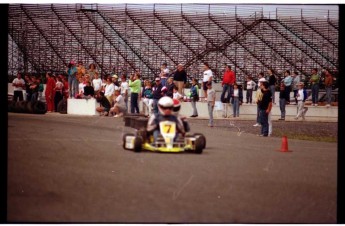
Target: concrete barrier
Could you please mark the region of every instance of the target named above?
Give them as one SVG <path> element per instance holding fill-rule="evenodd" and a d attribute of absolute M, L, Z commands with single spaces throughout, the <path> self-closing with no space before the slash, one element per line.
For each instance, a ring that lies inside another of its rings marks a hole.
<path fill-rule="evenodd" d="M 67 102 L 67 114 L 80 115 L 91 115 L 91 116 L 95 115 L 99 115 L 100 114 L 96 111 L 96 107 L 100 106 L 99 105 L 99 103 L 97 103 L 96 99 L 92 98 L 93 99 L 68 99 Z"/>

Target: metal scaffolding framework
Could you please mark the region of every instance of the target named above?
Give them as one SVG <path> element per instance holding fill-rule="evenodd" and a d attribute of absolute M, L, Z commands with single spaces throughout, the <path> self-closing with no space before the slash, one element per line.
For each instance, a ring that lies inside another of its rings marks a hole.
<path fill-rule="evenodd" d="M 86 66 L 92 63 L 96 63 L 102 76 L 113 73 L 126 74 L 138 69 L 145 78 L 152 78 L 160 73 L 160 64 L 166 62 L 173 71 L 179 63 L 184 64 L 188 75 L 199 78 L 202 76 L 202 63 L 209 62 L 217 80 L 221 79 L 225 63 L 233 65 L 238 80 L 242 82 L 247 75 L 257 76 L 258 72 L 266 72 L 269 67 L 281 74 L 285 70 L 297 71 L 304 75 L 310 74 L 311 68 L 328 68 L 338 71 L 338 11 L 276 8 L 276 12 L 265 15 L 263 8 L 228 4 L 119 4 L 115 5 L 91 4 L 10 4 L 9 9 L 9 59 L 8 76 L 12 77 L 19 71 L 31 73 L 41 73 L 48 71 L 59 73 L 64 72 L 70 60 L 83 61 Z"/>

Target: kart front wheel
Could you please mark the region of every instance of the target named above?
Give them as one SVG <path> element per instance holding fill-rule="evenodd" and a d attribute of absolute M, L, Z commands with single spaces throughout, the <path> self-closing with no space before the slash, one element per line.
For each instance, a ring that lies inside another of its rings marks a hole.
<path fill-rule="evenodd" d="M 206 149 L 206 139 L 204 135 L 200 133 L 195 133 L 194 136 L 199 139 L 201 140 L 203 150 L 205 147 Z"/>
<path fill-rule="evenodd" d="M 195 143 L 195 153 L 200 154 L 203 152 L 203 145 L 204 145 L 203 141 L 201 137 L 197 137 L 199 138 L 196 138 Z"/>

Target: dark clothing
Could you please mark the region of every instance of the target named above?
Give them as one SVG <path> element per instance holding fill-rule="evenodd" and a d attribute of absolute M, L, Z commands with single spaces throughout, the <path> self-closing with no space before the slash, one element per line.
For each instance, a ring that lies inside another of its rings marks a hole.
<path fill-rule="evenodd" d="M 23 91 L 17 91 L 19 90 L 15 91 L 14 90 L 13 101 L 16 102 L 17 100 L 18 99 L 20 100 L 18 101 L 23 101 Z"/>
<path fill-rule="evenodd" d="M 152 89 L 153 88 L 147 88 L 145 87 L 142 92 L 142 97 L 149 98 L 147 99 L 152 99 L 153 98 Z"/>
<path fill-rule="evenodd" d="M 262 110 L 267 110 L 270 102 L 272 102 L 272 96 L 270 91 L 269 90 L 263 91 L 262 89 L 263 96 L 261 101 L 259 101 L 259 109 Z"/>
<path fill-rule="evenodd" d="M 268 136 L 269 129 L 268 120 L 268 113 L 267 115 L 266 110 L 260 109 L 260 113 L 259 111 L 260 116 L 261 132 L 262 135 L 264 136 Z"/>
<path fill-rule="evenodd" d="M 269 86 L 274 85 L 275 85 L 277 80 L 275 76 L 273 74 L 269 76 L 269 81 L 268 79 Z"/>
<path fill-rule="evenodd" d="M 137 93 L 133 93 L 132 91 L 131 96 L 131 112 L 132 114 L 136 112 L 137 113 L 139 114 L 139 110 L 138 101 L 139 94 Z"/>
<path fill-rule="evenodd" d="M 159 84 L 157 87 L 156 85 L 153 93 L 153 99 L 155 99 L 159 100 L 162 96 L 162 91 L 161 91 L 163 86 L 161 85 L 163 84 Z"/>
<path fill-rule="evenodd" d="M 238 98 L 241 103 L 243 102 L 243 94 L 242 87 L 238 87 Z M 234 89 L 233 88 L 231 95 L 233 97 L 234 97 Z M 232 97 L 231 103 L 234 104 L 234 98 L 233 99 Z"/>
<path fill-rule="evenodd" d="M 187 74 L 185 70 L 179 71 L 178 70 L 176 71 L 175 72 L 173 77 L 174 81 L 183 81 L 185 84 L 187 81 Z"/>
<path fill-rule="evenodd" d="M 27 101 L 31 101 L 32 91 L 30 88 L 31 84 L 31 82 L 29 82 L 25 81 L 25 87 L 27 98 L 26 99 Z"/>
<path fill-rule="evenodd" d="M 231 96 L 233 92 L 233 85 L 225 84 L 224 83 L 223 88 L 220 100 L 221 100 L 222 103 L 229 103 L 230 101 Z M 227 96 L 225 99 L 225 95 L 227 92 Z"/>
<path fill-rule="evenodd" d="M 59 102 L 63 99 L 63 95 L 62 91 L 56 91 L 55 95 L 54 96 L 54 100 L 55 112 L 58 112 L 58 106 Z"/>
<path fill-rule="evenodd" d="M 96 100 L 101 104 L 101 106 L 107 109 L 110 109 L 111 107 L 111 105 L 109 101 L 105 96 L 102 96 Z"/>
<path fill-rule="evenodd" d="M 173 89 L 175 86 L 175 84 L 173 83 L 171 84 L 166 84 L 167 89 L 166 96 L 168 96 L 172 98 L 173 98 Z"/>
<path fill-rule="evenodd" d="M 94 88 L 91 86 L 85 86 L 84 89 L 84 96 L 88 96 L 89 95 L 94 96 Z"/>

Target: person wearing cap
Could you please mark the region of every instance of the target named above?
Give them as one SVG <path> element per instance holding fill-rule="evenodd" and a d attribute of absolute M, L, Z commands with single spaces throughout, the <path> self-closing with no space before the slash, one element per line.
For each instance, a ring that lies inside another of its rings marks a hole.
<path fill-rule="evenodd" d="M 230 103 L 231 95 L 231 94 L 233 91 L 233 87 L 236 80 L 235 74 L 234 71 L 231 70 L 231 65 L 225 65 L 225 71 L 223 77 L 222 84 L 223 90 L 220 98 L 222 103 Z M 227 96 L 225 99 L 225 95 L 227 92 Z"/>
<path fill-rule="evenodd" d="M 163 96 L 162 93 L 162 89 L 163 87 L 161 83 L 161 79 L 158 77 L 156 77 L 155 80 L 155 84 L 153 88 L 152 87 L 153 95 L 153 104 L 152 102 L 153 108 L 153 112 L 156 114 L 158 114 L 158 104 L 157 106 L 159 99 Z"/>
<path fill-rule="evenodd" d="M 129 86 L 131 93 L 131 110 L 130 110 L 132 114 L 136 112 L 137 113 L 139 114 L 139 107 L 138 102 L 139 98 L 139 94 L 141 90 L 141 84 L 140 75 L 137 71 L 135 74 L 130 76 L 129 85 Z"/>
<path fill-rule="evenodd" d="M 167 68 L 167 64 L 165 61 L 162 65 L 160 70 L 161 70 L 159 77 L 160 76 L 162 86 L 165 86 L 166 85 L 166 81 L 168 77 L 169 73 L 169 69 Z"/>
<path fill-rule="evenodd" d="M 77 68 L 75 64 L 76 64 L 74 60 L 71 60 L 66 71 L 66 72 L 68 75 L 68 80 L 69 94 L 69 98 L 75 98 L 78 93 L 79 92 L 78 87 L 79 84 L 76 76 L 77 72 Z"/>
<path fill-rule="evenodd" d="M 115 86 L 119 87 L 120 85 L 118 81 L 118 75 L 114 74 L 112 76 L 112 82 L 113 82 Z"/>
<path fill-rule="evenodd" d="M 261 89 L 261 87 L 260 89 L 262 83 L 267 81 L 266 80 L 264 77 L 264 75 L 261 71 L 258 76 L 259 77 L 258 84 L 259 87 L 258 88 L 256 91 L 256 98 L 255 102 L 257 105 L 257 117 L 256 124 L 252 125 L 254 126 L 257 127 L 255 126 L 260 126 L 261 124 L 260 125 L 259 109 L 259 102 L 261 101 L 262 97 L 263 93 L 262 95 Z"/>
<path fill-rule="evenodd" d="M 175 72 L 173 77 L 174 83 L 177 87 L 178 93 L 179 93 L 184 96 L 184 87 L 187 81 L 187 74 L 184 68 L 183 64 L 178 64 L 177 69 Z"/>
<path fill-rule="evenodd" d="M 298 85 L 298 92 L 296 96 L 298 102 L 297 107 L 297 114 L 295 118 L 293 119 L 298 120 L 299 117 L 302 117 L 302 120 L 305 120 L 305 114 L 308 109 L 304 107 L 305 99 L 306 101 L 307 95 L 305 88 L 304 90 L 304 85 L 301 81 Z"/>

